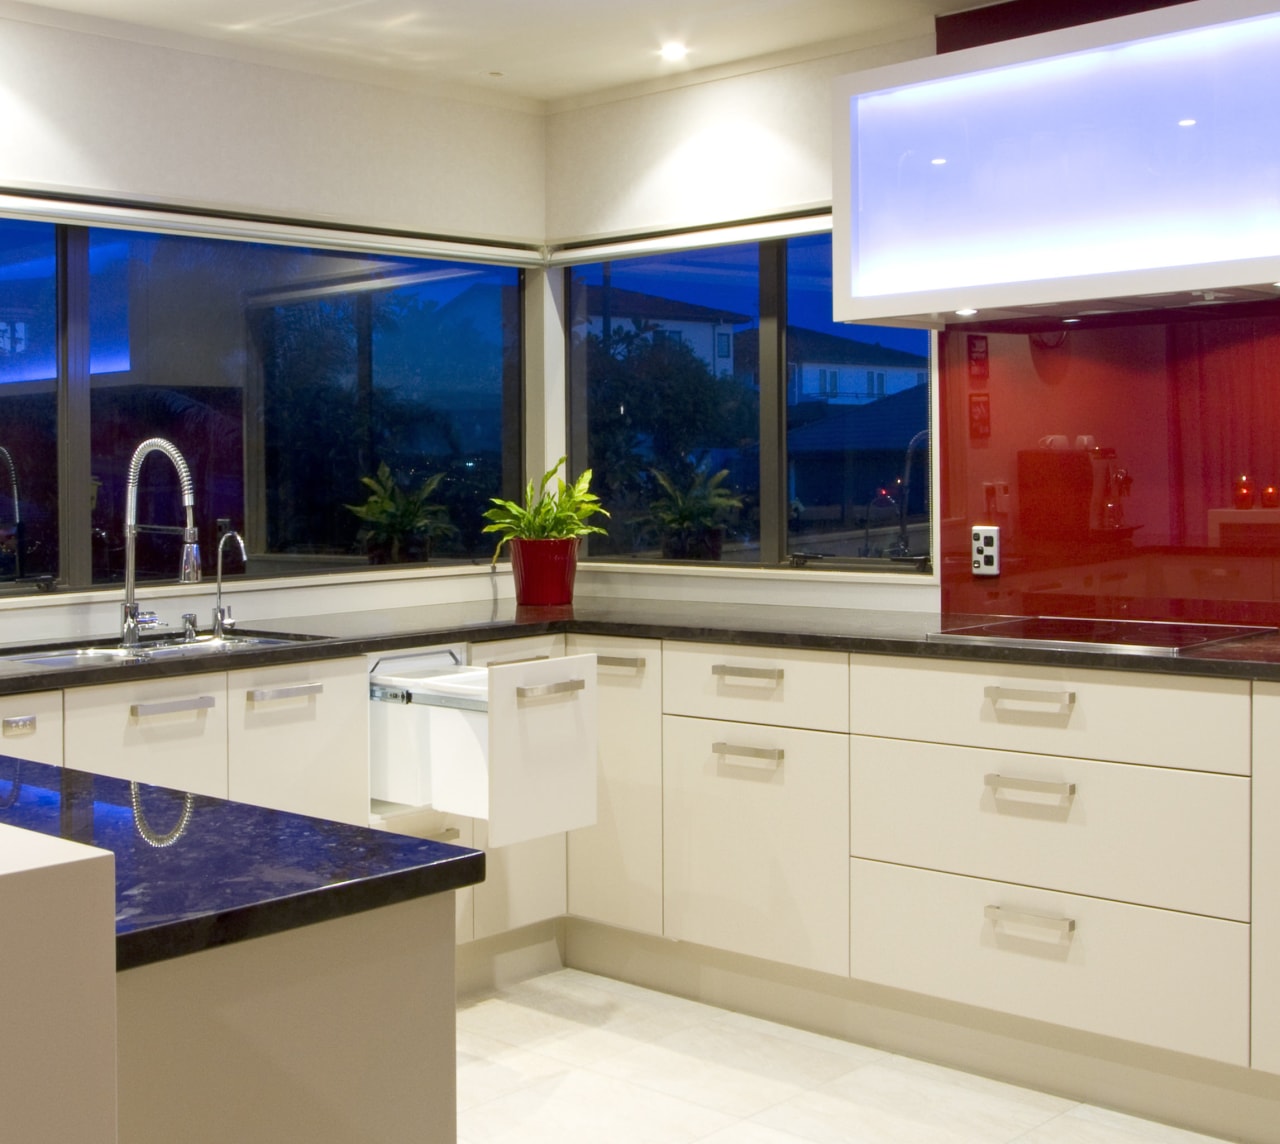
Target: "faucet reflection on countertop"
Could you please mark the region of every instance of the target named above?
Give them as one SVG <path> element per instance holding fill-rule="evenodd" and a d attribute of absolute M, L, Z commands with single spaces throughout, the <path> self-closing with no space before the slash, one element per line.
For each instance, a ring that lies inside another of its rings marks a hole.
<path fill-rule="evenodd" d="M 197 583 L 200 579 L 200 556 L 197 530 L 194 523 L 194 495 L 192 479 L 186 461 L 173 443 L 163 438 L 150 438 L 137 445 L 129 464 L 127 478 L 125 535 L 125 592 L 122 607 L 121 645 L 125 647 L 138 646 L 140 629 L 162 626 L 154 613 L 140 611 L 136 599 L 136 538 L 139 531 L 181 533 L 183 540 L 179 578 L 180 583 Z M 184 528 L 154 525 L 139 525 L 137 519 L 137 501 L 140 470 L 144 460 L 153 452 L 161 452 L 173 463 L 178 475 L 186 523 Z"/>

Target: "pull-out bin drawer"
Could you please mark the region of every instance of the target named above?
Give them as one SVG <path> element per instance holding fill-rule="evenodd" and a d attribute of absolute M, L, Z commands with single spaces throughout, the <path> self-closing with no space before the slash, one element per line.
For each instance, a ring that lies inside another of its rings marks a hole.
<path fill-rule="evenodd" d="M 431 666 L 397 673 L 394 661 L 382 661 L 371 676 L 371 794 L 377 800 L 431 806 L 438 811 L 488 820 L 488 846 L 498 847 L 596 823 L 597 765 L 596 666 L 594 654 L 485 667 L 459 667 L 443 671 Z"/>

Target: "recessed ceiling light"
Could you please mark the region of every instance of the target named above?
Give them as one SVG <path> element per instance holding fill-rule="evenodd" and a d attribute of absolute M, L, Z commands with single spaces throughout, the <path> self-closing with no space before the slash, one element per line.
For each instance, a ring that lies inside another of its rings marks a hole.
<path fill-rule="evenodd" d="M 1178 121 L 1178 125 L 1182 127 L 1188 127 L 1196 125 L 1197 121 L 1193 118 L 1185 118 Z"/>
<path fill-rule="evenodd" d="M 1074 323 L 1078 323 L 1083 319 L 1076 317 L 1063 318 L 1064 324 Z"/>
<path fill-rule="evenodd" d="M 672 41 L 663 44 L 660 50 L 660 55 L 663 60 L 669 62 L 678 62 L 686 58 L 688 54 L 688 49 L 686 45 L 680 42 Z"/>
<path fill-rule="evenodd" d="M 963 308 L 955 311 L 955 315 L 963 317 L 975 316 L 978 312 L 975 308 Z"/>
<path fill-rule="evenodd" d="M 938 157 L 931 160 L 931 164 L 937 166 L 945 165 L 947 163 L 947 159 L 943 157 Z"/>

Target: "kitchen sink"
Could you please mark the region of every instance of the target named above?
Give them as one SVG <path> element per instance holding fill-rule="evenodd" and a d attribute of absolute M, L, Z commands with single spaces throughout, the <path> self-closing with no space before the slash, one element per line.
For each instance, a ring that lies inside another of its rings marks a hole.
<path fill-rule="evenodd" d="M 209 657 L 230 654 L 240 651 L 263 650 L 292 646 L 305 641 L 279 636 L 208 636 L 177 640 L 144 641 L 135 647 L 99 646 L 17 653 L 0 657 L 1 662 L 51 669 L 137 664 L 178 659 Z"/>

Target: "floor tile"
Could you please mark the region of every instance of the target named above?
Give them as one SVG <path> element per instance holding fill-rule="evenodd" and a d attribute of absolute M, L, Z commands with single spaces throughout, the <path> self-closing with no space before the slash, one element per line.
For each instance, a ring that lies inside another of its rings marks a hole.
<path fill-rule="evenodd" d="M 550 1077 L 562 1075 L 571 1067 L 551 1058 L 480 1035 L 460 1030 L 458 1034 L 457 1063 L 457 1102 L 459 1110 L 467 1109 L 526 1087 Z"/>
<path fill-rule="evenodd" d="M 1080 1105 L 1019 1138 L 1018 1144 L 1224 1144 L 1219 1139 L 1092 1106 Z"/>

